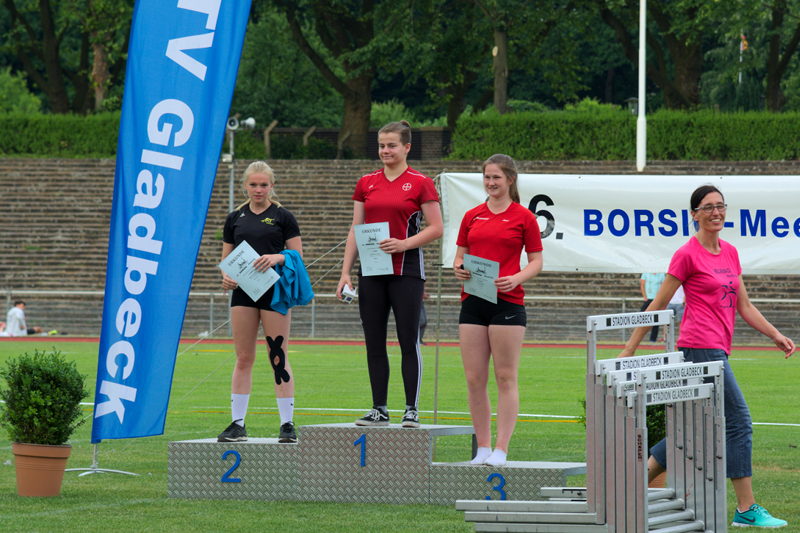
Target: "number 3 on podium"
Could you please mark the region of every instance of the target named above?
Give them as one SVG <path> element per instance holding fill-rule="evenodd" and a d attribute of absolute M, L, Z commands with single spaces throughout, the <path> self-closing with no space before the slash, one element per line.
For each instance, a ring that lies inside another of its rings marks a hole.
<path fill-rule="evenodd" d="M 486 481 L 491 483 L 493 480 L 497 480 L 497 483 L 491 487 L 491 490 L 498 492 L 500 496 L 499 500 L 507 500 L 507 495 L 504 489 L 506 482 L 504 476 L 498 473 L 492 473 L 487 477 Z M 492 500 L 491 494 L 485 497 L 486 500 Z"/>

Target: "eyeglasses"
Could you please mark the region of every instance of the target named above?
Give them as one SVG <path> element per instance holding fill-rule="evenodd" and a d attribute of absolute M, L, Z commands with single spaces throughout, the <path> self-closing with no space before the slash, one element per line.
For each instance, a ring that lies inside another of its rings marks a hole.
<path fill-rule="evenodd" d="M 720 212 L 724 212 L 727 208 L 727 204 L 723 203 L 718 204 L 709 204 L 697 207 L 693 211 L 699 211 L 701 210 L 707 213 L 711 213 L 715 209 Z"/>

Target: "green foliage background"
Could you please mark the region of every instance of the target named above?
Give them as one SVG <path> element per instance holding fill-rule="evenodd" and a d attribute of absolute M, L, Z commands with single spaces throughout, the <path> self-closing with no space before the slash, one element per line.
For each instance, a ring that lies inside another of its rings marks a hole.
<path fill-rule="evenodd" d="M 506 153 L 520 160 L 633 160 L 636 155 L 636 116 L 624 111 L 601 109 L 594 112 L 565 111 L 525 112 L 502 115 L 491 112 L 462 116 L 453 135 L 451 159 L 480 159 L 491 153 Z M 793 160 L 800 157 L 800 148 L 796 141 L 800 132 L 800 113 L 777 114 L 762 112 L 722 113 L 707 111 L 690 112 L 661 110 L 647 117 L 647 158 L 653 160 L 714 160 L 718 161 Z"/>
<path fill-rule="evenodd" d="M 501 115 L 492 110 L 462 115 L 453 134 L 449 159 L 462 160 L 482 159 L 491 153 L 506 153 L 521 160 L 635 160 L 636 116 L 617 107 L 586 101 L 559 111 L 542 110 L 515 112 Z M 800 159 L 800 112 L 775 113 L 761 112 L 722 113 L 711 111 L 680 111 L 660 110 L 647 117 L 647 157 L 651 160 L 773 161 Z M 0 115 L 0 156 L 23 157 L 103 158 L 116 156 L 119 112 L 86 116 L 7 113 Z M 273 135 L 271 141 L 271 159 L 334 159 L 337 148 L 331 143 L 311 138 L 307 146 L 303 146 L 301 136 Z M 241 130 L 236 134 L 235 149 L 237 158 L 264 158 L 265 150 L 260 131 Z M 227 139 L 221 148 L 227 152 Z"/>

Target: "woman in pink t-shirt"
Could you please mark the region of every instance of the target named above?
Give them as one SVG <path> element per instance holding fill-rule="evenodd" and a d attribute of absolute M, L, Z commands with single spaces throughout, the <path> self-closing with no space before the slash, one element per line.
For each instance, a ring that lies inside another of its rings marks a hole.
<path fill-rule="evenodd" d="M 704 185 L 695 190 L 690 201 L 691 212 L 698 228 L 697 233 L 673 255 L 666 277 L 657 295 L 647 310 L 665 309 L 676 290 L 682 285 L 685 293 L 685 310 L 681 325 L 678 346 L 687 361 L 700 362 L 721 360 L 724 364 L 727 475 L 731 479 L 737 498 L 737 508 L 733 521 L 733 525 L 764 527 L 782 527 L 788 522 L 773 517 L 762 507 L 756 504 L 752 488 L 752 423 L 748 407 L 728 362 L 737 312 L 751 327 L 769 337 L 789 358 L 796 349 L 793 341 L 782 334 L 766 319 L 749 299 L 743 279 L 737 250 L 718 236 L 724 225 L 727 205 L 721 192 L 712 185 Z M 666 469 L 665 444 L 663 440 L 652 448 L 648 468 L 651 479 Z M 636 328 L 619 356 L 632 356 L 649 327 Z"/>
<path fill-rule="evenodd" d="M 462 305 L 459 317 L 459 338 L 468 391 L 468 401 L 478 446 L 477 453 L 470 463 L 500 466 L 506 463 L 509 442 L 514 429 L 519 407 L 518 378 L 519 358 L 526 325 L 523 283 L 537 275 L 542 270 L 542 245 L 539 226 L 533 213 L 519 203 L 516 166 L 512 158 L 503 154 L 495 154 L 483 164 L 483 181 L 488 197 L 485 202 L 466 212 L 462 220 L 458 236 L 454 272 L 457 279 L 463 283 L 471 278 L 471 272 L 464 267 L 464 255 L 468 254 L 499 263 L 499 276 L 494 281 L 496 303 L 461 291 Z M 493 362 L 498 391 L 496 448 L 491 449 L 491 406 L 487 390 L 490 358 Z M 520 258 L 524 249 L 528 262 L 527 266 L 520 268 Z"/>

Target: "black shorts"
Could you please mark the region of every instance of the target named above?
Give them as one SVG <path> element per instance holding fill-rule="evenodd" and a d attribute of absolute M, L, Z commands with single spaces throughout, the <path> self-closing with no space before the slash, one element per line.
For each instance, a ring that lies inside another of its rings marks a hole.
<path fill-rule="evenodd" d="M 527 317 L 524 305 L 512 303 L 499 298 L 495 304 L 473 295 L 469 295 L 462 303 L 459 319 L 459 324 L 473 324 L 485 326 L 494 325 L 512 325 L 525 327 L 527 323 Z"/>
<path fill-rule="evenodd" d="M 275 289 L 271 287 L 258 301 L 253 301 L 242 289 L 238 287 L 232 291 L 230 307 L 241 306 L 257 308 L 263 310 L 272 311 L 271 302 L 273 295 Z"/>

